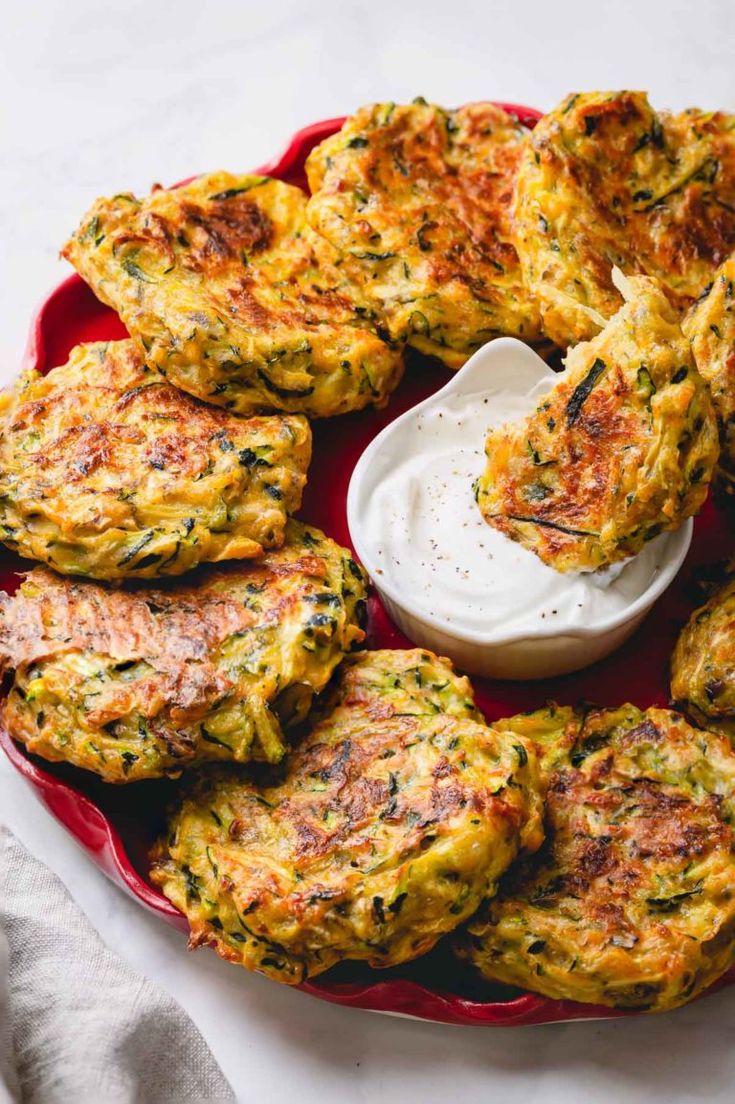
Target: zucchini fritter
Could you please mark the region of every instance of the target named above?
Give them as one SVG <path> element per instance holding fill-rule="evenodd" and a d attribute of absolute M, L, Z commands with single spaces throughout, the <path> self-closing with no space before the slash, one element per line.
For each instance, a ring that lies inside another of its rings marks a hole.
<path fill-rule="evenodd" d="M 129 193 L 96 201 L 62 252 L 103 301 L 118 311 L 130 334 L 144 343 L 147 361 L 180 388 L 202 399 L 245 414 L 274 409 L 322 417 L 386 403 L 402 372 L 401 356 L 372 330 L 369 310 L 355 300 L 340 274 L 329 262 L 330 251 L 317 240 L 306 224 L 306 197 L 300 189 L 271 178 L 218 173 L 198 177 L 183 187 L 156 190 L 142 201 Z"/>
<path fill-rule="evenodd" d="M 344 254 L 346 269 L 377 309 L 395 339 L 406 340 L 421 352 L 441 358 L 450 368 L 459 368 L 473 351 L 498 334 L 508 334 L 532 341 L 539 338 L 539 315 L 523 286 L 509 215 L 517 168 L 528 130 L 497 106 L 479 102 L 451 112 L 419 100 L 410 105 L 380 104 L 362 108 L 347 120 L 341 131 L 318 146 L 307 159 L 307 172 L 313 195 L 307 212 L 312 226 Z"/>
<path fill-rule="evenodd" d="M 597 337 L 570 350 L 564 372 L 531 417 L 492 431 L 486 441 L 487 467 L 475 486 L 478 504 L 486 522 L 536 553 L 545 562 L 560 571 L 590 570 L 631 557 L 662 530 L 674 529 L 699 510 L 706 496 L 719 451 L 716 419 L 706 386 L 695 369 L 690 348 L 679 326 L 678 316 L 655 280 L 644 277 L 625 278 L 616 277 L 626 302 Z"/>
<path fill-rule="evenodd" d="M 171 820 L 169 835 L 154 852 L 151 878 L 189 919 L 192 945 L 210 944 L 224 958 L 294 985 L 344 959 L 365 960 L 377 968 L 397 964 L 424 954 L 445 933 L 471 915 L 522 846 L 536 848 L 542 837 L 535 755 L 521 739 L 501 737 L 479 720 L 468 679 L 456 677 L 447 661 L 421 650 L 364 652 L 346 660 L 308 736 L 290 756 L 280 783 L 260 789 L 241 771 L 203 772 L 186 791 Z"/>
<path fill-rule="evenodd" d="M 735 754 L 725 737 L 692 729 L 676 712 L 625 705 L 615 710 L 576 711 L 557 707 L 505 722 L 498 727 L 519 738 L 532 739 L 536 727 L 545 746 L 547 840 L 538 853 L 509 872 L 495 898 L 487 902 L 459 939 L 458 949 L 486 978 L 527 988 L 550 997 L 648 1011 L 664 1011 L 695 997 L 729 968 L 735 956 L 735 856 L 733 845 Z"/>
<path fill-rule="evenodd" d="M 643 92 L 576 93 L 541 119 L 527 141 L 518 174 L 516 212 L 517 246 L 528 291 L 538 299 L 545 334 L 562 347 L 594 336 L 601 322 L 618 308 L 620 300 L 610 279 L 611 268 L 616 265 L 628 274 L 644 274 L 658 278 L 676 306 L 683 308 L 699 296 L 718 266 L 735 247 L 735 116 L 690 109 L 678 115 L 654 112 Z"/>
<path fill-rule="evenodd" d="M 735 744 L 735 577 L 714 593 L 704 605 L 693 612 L 677 641 L 671 663 L 671 699 L 698 723 L 707 729 L 726 734 Z"/>
<path fill-rule="evenodd" d="M 721 450 L 716 483 L 718 491 L 726 497 L 735 496 L 735 298 L 733 291 L 735 280 L 735 256 L 731 256 L 718 270 L 706 295 L 685 315 L 682 325 L 685 334 L 690 339 L 697 368 L 709 387 L 719 426 Z"/>
<path fill-rule="evenodd" d="M 343 655 L 365 636 L 359 626 L 365 595 L 365 575 L 348 553 L 315 529 L 290 520 L 285 545 L 256 563 L 203 569 L 192 580 L 162 589 L 108 589 L 98 584 L 61 577 L 42 567 L 29 572 L 15 597 L 1 596 L 0 662 L 15 675 L 2 714 L 8 732 L 32 752 L 54 761 L 65 760 L 94 772 L 110 783 L 179 774 L 183 768 L 205 760 L 280 760 L 286 749 L 281 725 L 303 720 L 314 693 L 323 689 Z"/>
<path fill-rule="evenodd" d="M 299 507 L 311 451 L 311 432 L 307 419 L 297 416 L 241 417 L 191 399 L 145 365 L 138 344 L 130 340 L 77 346 L 67 364 L 43 376 L 31 369 L 0 397 L 0 539 L 21 554 L 44 561 L 61 572 L 110 579 L 180 574 L 202 562 L 255 557 L 283 543 L 287 516 Z"/>

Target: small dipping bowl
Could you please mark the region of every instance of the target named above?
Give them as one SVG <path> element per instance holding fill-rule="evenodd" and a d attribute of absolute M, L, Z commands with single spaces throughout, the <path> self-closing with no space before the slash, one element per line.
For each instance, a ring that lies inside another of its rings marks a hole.
<path fill-rule="evenodd" d="M 532 349 L 513 338 L 499 338 L 479 349 L 445 387 L 389 424 L 369 445 L 355 467 L 347 496 L 347 518 L 353 544 L 394 623 L 411 641 L 452 659 L 461 670 L 486 677 L 522 680 L 552 677 L 587 667 L 613 652 L 632 634 L 679 571 L 692 541 L 693 523 L 689 518 L 676 530 L 658 535 L 636 558 L 593 575 L 560 574 L 484 522 L 473 499 L 472 482 L 485 468 L 484 444 L 487 430 L 530 414 L 558 377 Z M 391 539 L 399 533 L 401 543 L 400 578 L 391 567 Z M 590 610 L 568 588 L 588 586 L 591 579 L 593 587 Z M 523 600 L 536 592 L 540 595 L 538 611 L 523 615 Z M 618 587 L 613 604 L 602 594 L 607 587 Z M 418 532 L 412 533 L 406 518 L 418 519 Z M 401 488 L 401 472 L 410 472 Z"/>

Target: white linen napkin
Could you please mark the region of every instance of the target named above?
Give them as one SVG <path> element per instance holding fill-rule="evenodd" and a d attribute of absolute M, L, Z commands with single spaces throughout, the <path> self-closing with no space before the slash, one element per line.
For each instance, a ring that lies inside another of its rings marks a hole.
<path fill-rule="evenodd" d="M 27 852 L 5 827 L 0 825 L 0 1104 L 212 1104 L 229 1104 L 236 1099 L 197 1028 L 174 999 L 134 972 L 104 944 L 56 876 Z"/>

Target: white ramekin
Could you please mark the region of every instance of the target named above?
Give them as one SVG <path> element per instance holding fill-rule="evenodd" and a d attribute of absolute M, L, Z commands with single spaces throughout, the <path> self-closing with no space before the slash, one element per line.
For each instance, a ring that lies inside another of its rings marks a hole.
<path fill-rule="evenodd" d="M 414 643 L 451 658 L 461 670 L 486 677 L 523 680 L 550 677 L 568 673 L 593 664 L 620 646 L 636 629 L 681 568 L 692 539 L 693 523 L 690 518 L 677 530 L 658 537 L 663 546 L 661 566 L 646 590 L 624 610 L 606 619 L 598 619 L 594 624 L 561 631 L 551 626 L 537 629 L 532 635 L 504 632 L 501 625 L 484 632 L 468 630 L 431 615 L 415 594 L 401 593 L 389 580 L 381 580 L 372 542 L 361 521 L 367 515 L 364 506 L 374 484 L 374 461 L 388 440 L 393 450 L 400 447 L 400 436 L 407 423 L 450 394 L 477 395 L 482 402 L 483 385 L 502 361 L 506 372 L 510 358 L 523 386 L 551 371 L 529 347 L 512 338 L 500 338 L 480 348 L 444 388 L 393 421 L 375 438 L 361 456 L 352 475 L 347 498 L 347 519 L 354 548 L 371 578 L 392 621 Z"/>

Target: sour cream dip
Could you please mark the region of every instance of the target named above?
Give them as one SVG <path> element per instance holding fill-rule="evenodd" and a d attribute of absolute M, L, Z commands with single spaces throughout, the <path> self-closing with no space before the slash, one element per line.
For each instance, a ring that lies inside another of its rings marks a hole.
<path fill-rule="evenodd" d="M 571 658 L 567 644 L 563 655 L 541 648 L 563 670 L 571 670 L 593 661 L 627 637 L 680 566 L 691 538 L 691 522 L 675 533 L 663 533 L 625 564 L 594 573 L 560 573 L 483 521 L 471 487 L 485 466 L 484 441 L 489 429 L 528 415 L 554 383 L 555 373 L 526 345 L 504 337 L 481 349 L 442 390 L 390 424 L 370 445 L 356 466 L 348 497 L 348 521 L 355 548 L 396 621 L 416 643 L 432 646 L 422 628 L 438 631 L 445 644 L 452 639 L 496 650 L 499 646 L 559 638 L 587 642 Z M 466 669 L 487 673 L 485 662 L 477 664 L 477 649 L 469 662 L 464 648 Z M 526 665 L 518 673 L 504 672 L 510 677 L 533 677 Z M 561 673 L 542 661 L 539 674 Z M 594 637 L 612 647 L 590 646 Z M 628 625 L 622 637 L 615 630 Z"/>

